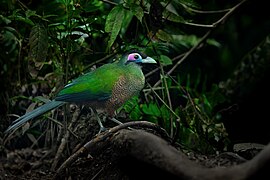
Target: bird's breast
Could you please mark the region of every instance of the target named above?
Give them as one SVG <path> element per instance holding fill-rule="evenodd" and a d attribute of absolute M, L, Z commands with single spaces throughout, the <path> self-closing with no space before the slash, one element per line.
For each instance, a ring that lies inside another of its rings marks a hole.
<path fill-rule="evenodd" d="M 133 75 L 132 73 L 120 76 L 118 80 L 115 84 L 112 90 L 112 95 L 108 102 L 107 103 L 107 108 L 110 109 L 111 109 L 111 111 L 115 110 L 125 103 L 128 100 L 132 97 L 136 95 L 142 90 L 144 86 L 145 80 L 143 73 L 137 72 L 133 72 Z"/>

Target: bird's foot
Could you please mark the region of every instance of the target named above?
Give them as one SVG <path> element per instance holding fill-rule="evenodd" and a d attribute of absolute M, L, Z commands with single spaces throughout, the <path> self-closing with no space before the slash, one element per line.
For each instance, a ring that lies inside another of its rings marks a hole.
<path fill-rule="evenodd" d="M 118 124 L 119 125 L 124 124 L 115 118 L 110 118 L 110 120 Z M 128 129 L 132 130 L 132 128 L 128 127 Z"/>
<path fill-rule="evenodd" d="M 104 127 L 102 123 L 103 122 L 105 121 L 106 117 L 103 117 L 103 121 L 102 122 L 100 118 L 98 118 L 98 122 L 100 127 L 99 133 L 101 133 L 107 130 L 108 129 Z"/>
<path fill-rule="evenodd" d="M 120 124 L 124 124 L 118 120 L 114 118 L 110 118 L 110 120 L 120 125 Z"/>
<path fill-rule="evenodd" d="M 108 129 L 103 126 L 101 127 L 100 125 L 100 129 L 98 133 L 99 134 L 107 130 Z"/>

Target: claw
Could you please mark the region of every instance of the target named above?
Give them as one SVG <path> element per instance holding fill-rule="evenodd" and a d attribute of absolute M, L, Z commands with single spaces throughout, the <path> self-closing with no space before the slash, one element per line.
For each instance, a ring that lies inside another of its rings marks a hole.
<path fill-rule="evenodd" d="M 100 129 L 98 133 L 99 134 L 107 130 L 108 129 L 103 126 L 100 126 Z"/>

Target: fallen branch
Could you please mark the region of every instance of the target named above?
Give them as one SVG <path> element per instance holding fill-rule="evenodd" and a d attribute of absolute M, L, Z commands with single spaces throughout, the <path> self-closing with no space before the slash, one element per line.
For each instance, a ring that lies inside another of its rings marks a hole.
<path fill-rule="evenodd" d="M 87 153 L 96 153 L 106 149 L 105 147 L 109 147 L 112 151 L 117 153 L 118 159 L 122 159 L 130 156 L 143 164 L 146 164 L 150 167 L 154 167 L 165 173 L 169 176 L 175 177 L 176 179 L 195 180 L 217 180 L 215 179 L 224 180 L 229 180 L 260 179 L 263 177 L 266 179 L 270 178 L 268 171 L 270 164 L 270 145 L 266 146 L 260 153 L 251 160 L 241 164 L 225 168 L 225 167 L 208 168 L 188 159 L 186 155 L 174 147 L 170 145 L 170 143 L 155 135 L 142 130 L 127 130 L 122 128 L 131 126 L 127 123 L 116 127 L 98 136 L 83 147 L 68 159 L 57 171 L 55 178 L 65 169 L 81 155 Z M 143 122 L 132 122 L 133 126 L 141 124 L 145 127 L 153 127 L 151 123 Z M 127 162 L 132 165 L 133 162 Z"/>

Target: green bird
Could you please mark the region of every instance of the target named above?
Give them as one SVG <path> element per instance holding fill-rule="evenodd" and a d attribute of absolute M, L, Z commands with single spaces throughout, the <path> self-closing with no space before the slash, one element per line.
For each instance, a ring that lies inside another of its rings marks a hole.
<path fill-rule="evenodd" d="M 30 120 L 67 103 L 76 103 L 89 105 L 93 110 L 96 115 L 100 127 L 100 131 L 104 131 L 105 129 L 97 115 L 97 109 L 103 110 L 107 115 L 115 120 L 113 117 L 115 111 L 129 99 L 139 93 L 143 89 L 145 82 L 145 78 L 141 68 L 143 63 L 157 63 L 154 59 L 145 55 L 142 53 L 135 51 L 125 55 L 117 62 L 106 64 L 94 70 L 79 77 L 68 84 L 58 93 L 55 99 L 29 112 L 17 119 L 9 126 L 5 132 L 7 133 L 21 126 Z"/>

